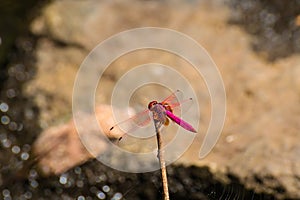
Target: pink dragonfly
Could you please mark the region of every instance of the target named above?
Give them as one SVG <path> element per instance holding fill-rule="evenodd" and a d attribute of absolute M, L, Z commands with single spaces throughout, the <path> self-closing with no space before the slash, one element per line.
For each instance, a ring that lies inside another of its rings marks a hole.
<path fill-rule="evenodd" d="M 188 131 L 196 133 L 197 131 L 188 123 L 174 114 L 173 112 L 175 109 L 180 110 L 181 105 L 184 103 L 191 102 L 192 98 L 188 99 L 184 101 L 180 102 L 177 100 L 177 96 L 180 96 L 181 92 L 179 89 L 174 92 L 164 100 L 161 102 L 155 101 L 151 101 L 148 105 L 148 109 L 138 113 L 132 117 L 126 120 L 121 122 L 110 128 L 110 132 L 111 131 L 117 126 L 127 127 L 122 131 L 127 132 L 132 132 L 141 127 L 145 127 L 147 125 L 151 122 L 151 118 L 148 112 L 152 112 L 153 116 L 153 119 L 158 125 L 157 129 L 164 125 L 166 126 L 169 125 L 169 120 L 170 120 L 176 123 Z M 122 138 L 125 134 L 119 138 L 120 141 Z"/>

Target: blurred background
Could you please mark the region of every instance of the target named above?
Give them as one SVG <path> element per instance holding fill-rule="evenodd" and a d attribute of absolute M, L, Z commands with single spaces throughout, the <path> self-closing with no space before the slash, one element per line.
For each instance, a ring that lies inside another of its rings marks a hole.
<path fill-rule="evenodd" d="M 197 94 L 201 99 L 201 130 L 194 143 L 178 161 L 168 167 L 169 185 L 171 199 L 300 199 L 300 123 L 300 1 L 296 0 L 285 1 L 215 0 L 160 1 L 148 0 L 108 1 L 30 0 L 23 4 L 16 0 L 0 2 L 0 175 L 0 197 L 4 199 L 162 199 L 162 190 L 159 171 L 140 174 L 125 173 L 114 170 L 102 164 L 91 156 L 81 145 L 72 121 L 72 91 L 76 72 L 86 56 L 98 43 L 115 34 L 133 28 L 151 26 L 174 29 L 190 36 L 204 47 L 218 66 L 225 85 L 227 97 L 227 115 L 222 135 L 212 152 L 202 160 L 198 159 L 199 149 L 210 119 L 210 100 L 203 79 L 193 76 L 193 71 L 184 69 L 188 64 L 176 57 L 149 50 L 140 52 L 131 53 L 116 60 L 104 73 L 96 98 L 99 121 L 105 123 L 111 115 L 105 106 L 110 100 L 111 91 L 118 79 L 133 66 L 154 61 L 181 69 L 193 84 L 198 84 Z"/>

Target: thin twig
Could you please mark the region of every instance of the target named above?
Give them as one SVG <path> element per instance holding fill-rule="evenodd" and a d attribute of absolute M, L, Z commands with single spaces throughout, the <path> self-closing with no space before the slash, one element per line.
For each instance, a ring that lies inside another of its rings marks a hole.
<path fill-rule="evenodd" d="M 157 123 L 155 119 L 154 122 L 156 132 L 157 140 L 158 150 L 158 154 L 157 156 L 159 160 L 161 172 L 162 177 L 163 191 L 164 196 L 164 200 L 169 200 L 169 196 L 168 185 L 167 175 L 166 166 L 164 158 L 164 151 L 162 149 L 162 142 L 158 124 L 158 121 Z"/>

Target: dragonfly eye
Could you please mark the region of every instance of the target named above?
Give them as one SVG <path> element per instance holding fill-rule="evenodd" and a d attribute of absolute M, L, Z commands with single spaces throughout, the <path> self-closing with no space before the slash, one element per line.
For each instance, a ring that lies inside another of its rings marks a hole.
<path fill-rule="evenodd" d="M 149 111 L 152 107 L 153 106 L 159 102 L 155 101 L 151 101 L 148 105 L 148 107 Z"/>

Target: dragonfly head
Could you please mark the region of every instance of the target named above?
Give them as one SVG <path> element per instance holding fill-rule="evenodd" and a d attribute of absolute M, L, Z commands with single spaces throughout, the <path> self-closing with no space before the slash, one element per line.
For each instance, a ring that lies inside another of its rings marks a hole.
<path fill-rule="evenodd" d="M 148 108 L 150 111 L 150 109 L 159 102 L 156 101 L 152 101 L 148 104 Z"/>

